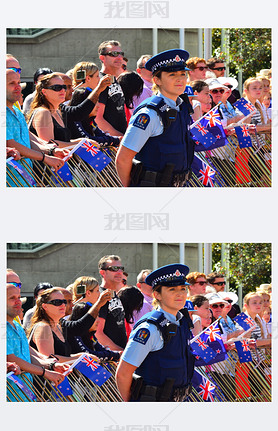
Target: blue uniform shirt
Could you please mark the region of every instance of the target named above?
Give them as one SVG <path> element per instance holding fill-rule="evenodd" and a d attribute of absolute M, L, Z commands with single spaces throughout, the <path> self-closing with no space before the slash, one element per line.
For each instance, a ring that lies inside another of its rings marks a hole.
<path fill-rule="evenodd" d="M 155 110 L 145 107 L 144 107 L 131 117 L 127 130 L 121 142 L 123 146 L 132 150 L 138 153 L 144 145 L 149 138 L 163 134 L 163 125 L 161 119 Z M 179 112 L 179 106 L 182 102 L 182 98 L 178 97 L 176 102 L 164 96 L 160 93 L 158 93 L 158 96 L 163 98 L 165 102 L 170 108 L 175 109 Z M 144 119 L 144 123 L 139 123 L 139 121 L 141 114 L 145 114 Z"/>
<path fill-rule="evenodd" d="M 137 367 L 141 364 L 149 353 L 155 351 L 159 350 L 164 346 L 163 338 L 158 328 L 154 324 L 147 322 L 143 322 L 131 332 L 127 345 L 121 357 L 124 361 L 128 363 Z M 179 311 L 176 317 L 160 308 L 158 308 L 158 311 L 162 311 L 169 322 L 173 323 L 179 326 L 179 321 L 183 316 Z"/>

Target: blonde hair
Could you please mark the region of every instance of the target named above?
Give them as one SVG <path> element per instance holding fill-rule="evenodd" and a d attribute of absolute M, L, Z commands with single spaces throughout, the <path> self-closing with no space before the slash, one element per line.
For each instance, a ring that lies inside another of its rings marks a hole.
<path fill-rule="evenodd" d="M 78 295 L 77 292 L 77 286 L 81 285 L 85 285 L 86 287 L 86 292 L 89 290 L 94 290 L 99 284 L 97 280 L 93 277 L 89 276 L 81 276 L 75 280 L 72 286 L 73 299 L 73 303 L 74 302 L 79 299 L 82 298 L 82 295 Z"/>
<path fill-rule="evenodd" d="M 257 296 L 261 297 L 263 301 L 263 299 L 262 294 L 256 291 L 254 292 L 250 292 L 246 295 L 245 296 L 243 300 L 244 305 L 242 310 L 243 312 L 247 311 L 247 310 L 244 304 L 249 305 L 250 299 Z M 262 339 L 263 337 L 264 331 L 262 326 L 260 318 L 259 319 L 256 315 L 254 321 L 258 324 L 259 328 L 260 327 L 261 333 Z"/>
<path fill-rule="evenodd" d="M 243 89 L 243 94 L 246 98 L 246 92 L 249 91 L 250 84 L 254 82 L 258 82 L 262 83 L 262 79 L 257 77 L 250 77 L 244 82 Z M 261 105 L 256 101 L 254 105 L 259 112 L 260 114 L 261 119 L 261 123 L 263 123 L 264 119 L 264 116 L 261 107 Z"/>
<path fill-rule="evenodd" d="M 82 62 L 77 63 L 72 70 L 72 74 L 73 86 L 74 87 L 81 83 L 84 80 L 80 79 L 77 79 L 77 72 L 80 71 L 84 70 L 86 72 L 86 76 L 91 75 L 93 75 L 99 70 L 97 65 L 95 63 L 82 61 Z"/>

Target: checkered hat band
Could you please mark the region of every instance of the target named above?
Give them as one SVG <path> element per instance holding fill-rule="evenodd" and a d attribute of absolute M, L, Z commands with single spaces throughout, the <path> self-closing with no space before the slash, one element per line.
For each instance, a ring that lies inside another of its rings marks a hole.
<path fill-rule="evenodd" d="M 152 68 L 152 72 L 154 72 L 158 69 L 165 67 L 181 66 L 185 66 L 186 64 L 185 60 L 177 61 L 173 59 L 171 60 L 164 60 L 155 64 Z"/>
<path fill-rule="evenodd" d="M 157 284 L 161 284 L 164 282 L 168 282 L 178 280 L 184 281 L 186 279 L 186 275 L 182 273 L 181 272 L 178 276 L 174 274 L 168 274 L 158 277 L 152 281 L 152 287 L 153 287 Z"/>

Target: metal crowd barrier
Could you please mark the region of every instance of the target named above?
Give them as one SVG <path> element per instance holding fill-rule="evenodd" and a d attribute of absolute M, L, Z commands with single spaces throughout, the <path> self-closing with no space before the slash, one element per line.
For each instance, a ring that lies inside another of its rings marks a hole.
<path fill-rule="evenodd" d="M 196 153 L 206 165 L 210 166 L 215 172 L 214 187 L 271 187 L 271 135 L 262 133 L 251 136 L 253 147 L 240 149 L 237 137 L 232 135 L 227 138 L 228 142 L 225 146 L 215 149 Z M 115 164 L 115 160 L 117 149 L 111 148 L 102 150 L 104 154 L 110 157 L 111 161 L 100 173 L 81 159 L 79 156 L 75 155 L 69 160 L 68 164 L 72 177 L 72 181 L 65 181 L 59 175 L 55 175 L 55 181 L 52 170 L 46 165 L 33 160 L 33 169 L 22 159 L 22 164 L 26 170 L 34 179 L 37 187 L 123 187 L 117 174 Z M 17 187 L 30 187 L 30 184 L 22 177 L 20 182 L 13 174 L 11 168 L 7 164 L 7 177 L 14 182 Z M 204 187 L 203 183 L 199 180 L 197 175 L 193 173 L 191 178 L 188 183 L 188 187 Z"/>
<path fill-rule="evenodd" d="M 216 386 L 213 397 L 213 402 L 271 402 L 271 349 L 257 349 L 258 359 L 254 358 L 252 362 L 240 363 L 238 357 L 236 350 L 229 350 L 227 360 L 208 366 L 194 368 Z M 33 375 L 33 384 L 24 373 L 21 376 L 28 388 L 35 394 L 37 402 L 123 402 L 116 386 L 115 375 L 117 364 L 113 362 L 101 364 L 113 375 L 101 386 L 96 385 L 77 370 L 74 369 L 68 376 L 69 383 L 73 392 L 72 395 L 63 395 L 60 390 L 51 385 L 49 381 Z M 20 390 L 15 391 L 7 378 L 7 401 L 11 401 L 13 396 L 19 402 L 24 401 L 24 396 L 20 395 Z M 191 394 L 188 397 L 187 401 L 194 402 L 204 402 L 203 398 L 194 387 Z"/>
<path fill-rule="evenodd" d="M 215 171 L 214 182 L 214 187 L 271 187 L 271 134 L 259 133 L 261 134 L 251 135 L 252 147 L 240 149 L 237 137 L 234 135 L 227 137 L 228 144 L 213 150 L 209 150 L 196 153 L 201 159 L 205 163 L 211 167 Z M 189 187 L 205 187 L 198 179 L 194 172 L 189 183 Z"/>

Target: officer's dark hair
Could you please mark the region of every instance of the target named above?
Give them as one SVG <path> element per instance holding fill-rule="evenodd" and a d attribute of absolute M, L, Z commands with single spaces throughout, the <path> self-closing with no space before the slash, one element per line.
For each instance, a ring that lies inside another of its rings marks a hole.
<path fill-rule="evenodd" d="M 104 256 L 99 260 L 98 265 L 99 270 L 101 269 L 105 269 L 107 265 L 106 264 L 107 261 L 119 261 L 122 259 L 117 255 L 107 255 L 105 256 Z"/>
<path fill-rule="evenodd" d="M 192 87 L 193 91 L 197 91 L 197 93 L 200 93 L 205 87 L 209 87 L 207 83 L 203 81 L 199 80 L 195 80 L 195 81 L 190 82 L 190 86 Z"/>
<path fill-rule="evenodd" d="M 128 323 L 134 323 L 133 316 L 134 311 L 139 311 L 141 310 L 143 305 L 144 297 L 140 289 L 135 286 L 127 286 L 129 287 L 125 287 L 121 288 L 117 294 L 118 298 L 121 300 L 124 310 L 125 314 L 125 318 Z"/>
<path fill-rule="evenodd" d="M 213 58 L 208 59 L 206 63 L 207 63 L 207 64 L 210 69 L 214 68 L 216 63 L 224 63 L 224 60 L 220 58 L 215 57 L 211 57 Z"/>
<path fill-rule="evenodd" d="M 208 302 L 208 299 L 203 295 L 197 294 L 190 298 L 190 299 L 193 304 L 193 306 L 197 306 L 198 308 L 202 306 L 207 300 Z"/>
<path fill-rule="evenodd" d="M 216 278 L 225 278 L 225 275 L 222 274 L 218 272 L 213 272 L 211 273 L 206 276 L 207 280 L 210 284 L 214 282 Z"/>

